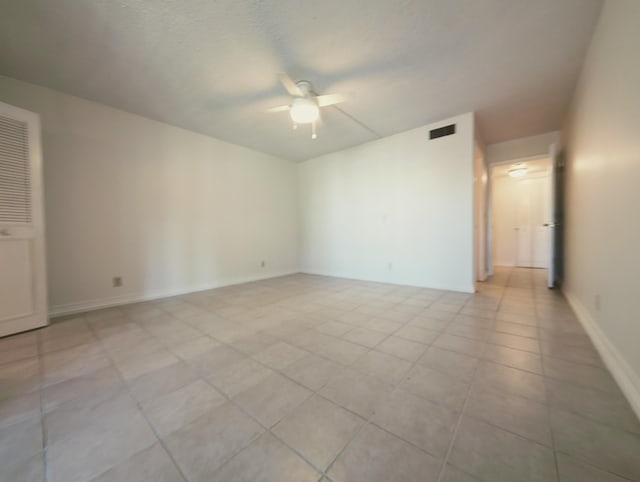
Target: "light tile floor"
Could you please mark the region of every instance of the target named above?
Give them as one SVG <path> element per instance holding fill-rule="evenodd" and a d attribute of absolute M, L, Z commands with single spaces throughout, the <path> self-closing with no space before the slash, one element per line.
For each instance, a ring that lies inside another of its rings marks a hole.
<path fill-rule="evenodd" d="M 58 320 L 46 329 L 0 339 L 0 480 L 29 482 L 120 481 L 267 481 L 386 482 L 547 481 L 572 482 L 640 480 L 640 424 L 559 292 L 546 290 L 543 270 L 499 269 L 491 282 L 482 283 L 475 295 L 307 275 L 296 275 L 93 312 Z"/>

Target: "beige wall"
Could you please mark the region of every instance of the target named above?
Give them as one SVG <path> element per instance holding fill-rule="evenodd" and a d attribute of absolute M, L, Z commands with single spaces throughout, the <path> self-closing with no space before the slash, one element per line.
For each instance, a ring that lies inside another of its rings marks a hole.
<path fill-rule="evenodd" d="M 640 202 L 640 4 L 637 0 L 607 0 L 589 50 L 567 123 L 566 140 L 568 149 L 566 219 L 566 272 L 565 293 L 585 324 L 605 359 L 636 409 L 640 414 L 640 272 L 640 225 L 638 214 Z"/>

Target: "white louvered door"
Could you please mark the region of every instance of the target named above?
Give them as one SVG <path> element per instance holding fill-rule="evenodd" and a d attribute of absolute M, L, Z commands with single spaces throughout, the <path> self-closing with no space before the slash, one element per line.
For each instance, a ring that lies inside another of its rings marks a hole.
<path fill-rule="evenodd" d="M 44 248 L 44 227 L 42 189 L 42 163 L 39 118 L 37 114 L 0 102 L 0 336 L 7 335 L 47 325 L 46 278 Z"/>

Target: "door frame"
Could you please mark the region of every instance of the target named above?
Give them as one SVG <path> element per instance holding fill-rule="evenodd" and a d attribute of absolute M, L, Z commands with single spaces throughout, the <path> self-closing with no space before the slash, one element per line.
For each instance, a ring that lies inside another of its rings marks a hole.
<path fill-rule="evenodd" d="M 561 143 L 555 143 L 550 146 L 552 169 L 551 179 L 552 213 L 550 221 L 552 230 L 551 237 L 551 263 L 547 282 L 548 288 L 552 289 L 561 287 L 563 279 L 564 259 L 564 211 L 565 207 L 564 203 L 565 193 L 565 151 Z"/>
<path fill-rule="evenodd" d="M 545 159 L 551 159 L 551 169 L 554 169 L 554 160 L 550 158 L 551 152 L 551 144 L 549 153 L 512 159 L 503 161 L 493 162 L 488 165 L 487 196 L 487 222 L 486 231 L 487 263 L 486 265 L 489 276 L 494 275 L 494 258 L 493 254 L 494 250 L 494 207 L 493 203 L 494 199 L 493 184 L 493 168 L 497 166 L 527 162 Z M 552 262 L 553 250 L 550 254 L 550 263 Z M 551 203 L 552 217 L 554 208 Z"/>
<path fill-rule="evenodd" d="M 45 249 L 44 187 L 43 182 L 43 171 L 40 116 L 35 113 L 0 101 L 0 115 L 27 123 L 28 135 L 29 159 L 31 174 L 31 223 L 34 231 L 32 248 L 33 266 L 34 275 L 32 280 L 34 303 L 34 310 L 31 314 L 11 319 L 0 321 L 0 337 L 48 325 L 47 279 Z M 11 229 L 11 226 L 15 227 L 16 223 L 0 223 L 0 228 Z"/>

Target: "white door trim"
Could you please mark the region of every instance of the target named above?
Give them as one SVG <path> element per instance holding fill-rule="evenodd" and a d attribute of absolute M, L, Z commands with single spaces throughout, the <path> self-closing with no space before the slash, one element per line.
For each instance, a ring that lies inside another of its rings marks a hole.
<path fill-rule="evenodd" d="M 28 132 L 28 144 L 30 169 L 31 221 L 30 225 L 8 222 L 0 222 L 0 229 L 6 234 L 2 237 L 11 240 L 24 240 L 27 231 L 32 240 L 29 251 L 33 265 L 32 293 L 33 297 L 33 313 L 6 320 L 0 321 L 0 337 L 15 333 L 47 325 L 48 321 L 45 247 L 43 179 L 40 119 L 38 114 L 4 103 L 0 102 L 0 116 L 26 123 Z"/>

